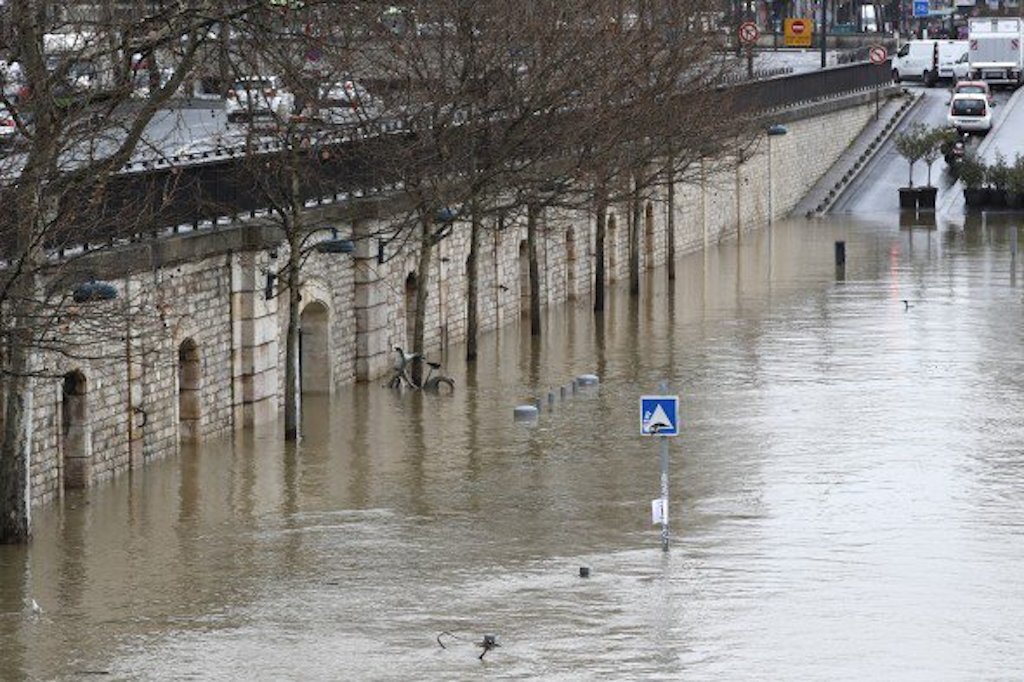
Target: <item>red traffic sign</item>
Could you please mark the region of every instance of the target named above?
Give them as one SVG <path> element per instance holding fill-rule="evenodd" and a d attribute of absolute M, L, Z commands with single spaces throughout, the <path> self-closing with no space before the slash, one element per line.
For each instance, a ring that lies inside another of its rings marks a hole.
<path fill-rule="evenodd" d="M 887 60 L 888 56 L 886 48 L 881 45 L 872 45 L 869 50 L 869 59 L 872 64 L 878 65 L 882 64 Z"/>
<path fill-rule="evenodd" d="M 793 34 L 798 36 L 803 34 L 807 28 L 807 24 L 802 20 L 797 19 L 791 22 L 791 31 Z"/>
<path fill-rule="evenodd" d="M 755 23 L 751 21 L 741 23 L 738 29 L 738 35 L 741 42 L 745 44 L 752 44 L 757 41 L 759 35 L 759 31 Z"/>

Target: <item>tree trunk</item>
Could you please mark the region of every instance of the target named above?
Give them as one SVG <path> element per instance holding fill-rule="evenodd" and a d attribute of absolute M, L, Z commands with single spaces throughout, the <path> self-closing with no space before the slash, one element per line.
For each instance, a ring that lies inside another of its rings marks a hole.
<path fill-rule="evenodd" d="M 668 211 L 666 223 L 667 259 L 667 268 L 669 281 L 674 281 L 676 277 L 675 254 L 675 188 L 674 159 L 670 157 L 668 166 L 667 189 L 667 195 Z"/>
<path fill-rule="evenodd" d="M 301 237 L 298 233 L 297 226 L 293 223 L 288 231 L 290 247 L 287 278 L 288 300 L 288 322 L 286 335 L 285 400 L 285 440 L 296 441 L 300 438 L 301 404 L 300 341 L 300 310 L 301 300 L 300 293 Z"/>
<path fill-rule="evenodd" d="M 541 310 L 539 262 L 537 253 L 539 221 L 541 207 L 531 202 L 527 209 L 527 241 L 529 268 L 530 295 L 529 299 L 531 336 L 537 337 L 541 336 Z"/>
<path fill-rule="evenodd" d="M 28 502 L 28 465 L 31 443 L 30 435 L 32 406 L 30 380 L 28 376 L 31 340 L 26 338 L 27 332 L 15 330 L 12 334 L 12 341 L 9 351 L 9 373 L 5 378 L 6 403 L 3 425 L 3 441 L 0 445 L 0 519 L 0 544 L 28 543 L 31 536 L 30 509 Z M 15 318 L 13 325 L 21 325 L 25 322 Z"/>
<path fill-rule="evenodd" d="M 45 164 L 38 161 L 54 158 L 57 152 L 53 143 L 54 135 L 45 135 L 46 127 L 40 127 L 43 138 L 35 142 L 36 157 L 29 156 L 29 163 L 21 174 L 23 191 L 17 197 L 15 207 L 19 215 L 15 247 L 22 260 L 20 267 L 16 269 L 6 299 L 10 305 L 9 318 L 3 322 L 9 325 L 8 347 L 4 349 L 7 363 L 3 366 L 4 396 L 3 440 L 0 444 L 0 544 L 26 543 L 31 539 L 30 470 L 33 418 L 32 355 L 35 344 L 33 322 L 36 318 L 36 273 L 45 260 L 38 238 L 49 216 L 56 213 L 57 197 L 47 196 L 44 191 Z"/>
<path fill-rule="evenodd" d="M 425 327 L 428 297 L 430 269 L 432 260 L 433 242 L 433 233 L 430 215 L 430 211 L 423 211 L 421 217 L 421 228 L 420 249 L 416 277 L 416 303 L 413 339 L 413 352 L 420 355 L 420 359 L 413 363 L 411 378 L 416 385 L 422 385 L 425 349 Z"/>
<path fill-rule="evenodd" d="M 231 73 L 230 44 L 230 30 L 227 22 L 221 22 L 219 27 L 218 44 L 218 94 L 225 96 L 231 89 L 232 80 Z"/>
<path fill-rule="evenodd" d="M 595 257 L 594 312 L 603 312 L 605 307 L 606 269 L 605 264 L 605 246 L 607 211 L 607 204 L 603 185 L 598 185 L 595 190 L 596 196 L 595 246 Z"/>
<path fill-rule="evenodd" d="M 642 229 L 642 207 L 639 176 L 635 174 L 633 180 L 634 184 L 631 199 L 631 214 L 629 234 L 629 269 L 630 291 L 631 296 L 638 296 L 640 292 L 640 236 Z"/>
<path fill-rule="evenodd" d="M 479 246 L 482 227 L 478 203 L 474 199 L 471 204 L 471 223 L 469 251 L 467 259 L 467 320 L 466 357 L 467 361 L 476 360 L 478 352 L 478 341 L 479 327 L 478 310 L 479 288 Z"/>
<path fill-rule="evenodd" d="M 3 379 L 5 400 L 3 426 L 3 441 L 0 445 L 0 544 L 26 543 L 31 539 L 30 474 L 33 416 L 32 369 L 32 352 L 35 345 L 33 323 L 37 315 L 35 300 L 35 274 L 45 258 L 40 248 L 37 236 L 50 212 L 56 212 L 56 199 L 44 196 L 39 167 L 29 166 L 22 172 L 26 190 L 17 207 L 21 213 L 16 240 L 16 253 L 21 254 L 23 261 L 12 282 L 6 299 L 10 304 L 9 333 Z"/>

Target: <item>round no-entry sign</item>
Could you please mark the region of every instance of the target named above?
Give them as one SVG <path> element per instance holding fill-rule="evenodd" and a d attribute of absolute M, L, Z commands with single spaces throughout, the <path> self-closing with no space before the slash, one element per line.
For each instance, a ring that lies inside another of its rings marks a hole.
<path fill-rule="evenodd" d="M 751 21 L 747 21 L 740 25 L 738 31 L 738 35 L 741 42 L 745 44 L 753 44 L 759 38 L 759 31 L 755 23 Z"/>
<path fill-rule="evenodd" d="M 887 60 L 888 56 L 886 48 L 881 45 L 872 45 L 869 50 L 869 59 L 872 64 L 881 65 Z"/>
<path fill-rule="evenodd" d="M 801 20 L 795 20 L 790 23 L 791 31 L 795 36 L 799 36 L 804 34 L 807 29 L 807 23 Z"/>

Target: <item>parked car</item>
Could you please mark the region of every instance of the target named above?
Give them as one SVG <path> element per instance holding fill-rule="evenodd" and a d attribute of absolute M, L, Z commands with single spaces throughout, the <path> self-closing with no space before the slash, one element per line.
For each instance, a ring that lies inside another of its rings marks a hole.
<path fill-rule="evenodd" d="M 299 114 L 300 118 L 308 122 L 334 126 L 341 125 L 349 125 L 374 119 L 380 115 L 381 107 L 378 101 L 358 82 L 351 80 L 345 80 L 322 86 L 318 90 L 316 100 L 307 104 Z"/>
<path fill-rule="evenodd" d="M 950 125 L 956 128 L 958 132 L 987 133 L 991 128 L 991 109 L 987 96 L 983 94 L 969 93 L 962 93 L 954 96 L 951 101 L 948 116 L 948 121 Z"/>
<path fill-rule="evenodd" d="M 963 80 L 954 84 L 952 91 L 952 95 L 963 94 L 982 94 L 986 96 L 990 107 L 995 106 L 994 96 L 988 83 L 984 81 L 971 81 Z"/>
<path fill-rule="evenodd" d="M 0 146 L 5 147 L 13 146 L 19 134 L 14 117 L 10 111 L 5 107 L 0 104 Z"/>
<path fill-rule="evenodd" d="M 258 117 L 276 116 L 286 120 L 292 113 L 294 105 L 294 96 L 283 89 L 279 78 L 275 76 L 255 76 L 236 80 L 226 97 L 225 112 L 229 122 L 237 122 Z"/>

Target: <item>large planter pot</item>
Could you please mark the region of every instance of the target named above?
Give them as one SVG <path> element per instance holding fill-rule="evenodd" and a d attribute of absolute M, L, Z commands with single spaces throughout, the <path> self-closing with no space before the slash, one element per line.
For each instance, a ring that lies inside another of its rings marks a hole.
<path fill-rule="evenodd" d="M 901 212 L 899 216 L 899 223 L 900 227 L 909 229 L 918 228 L 936 229 L 936 212 L 927 210 L 919 212 Z"/>
<path fill-rule="evenodd" d="M 966 206 L 973 208 L 981 208 L 987 206 L 989 201 L 989 190 L 986 188 L 964 188 L 964 198 Z"/>
<path fill-rule="evenodd" d="M 901 187 L 899 190 L 899 204 L 901 210 L 916 210 L 918 203 L 917 192 L 918 188 L 908 187 Z"/>
<path fill-rule="evenodd" d="M 936 187 L 929 186 L 925 187 L 917 188 L 918 192 L 917 197 L 917 205 L 918 209 L 934 209 L 936 205 L 937 189 Z"/>

